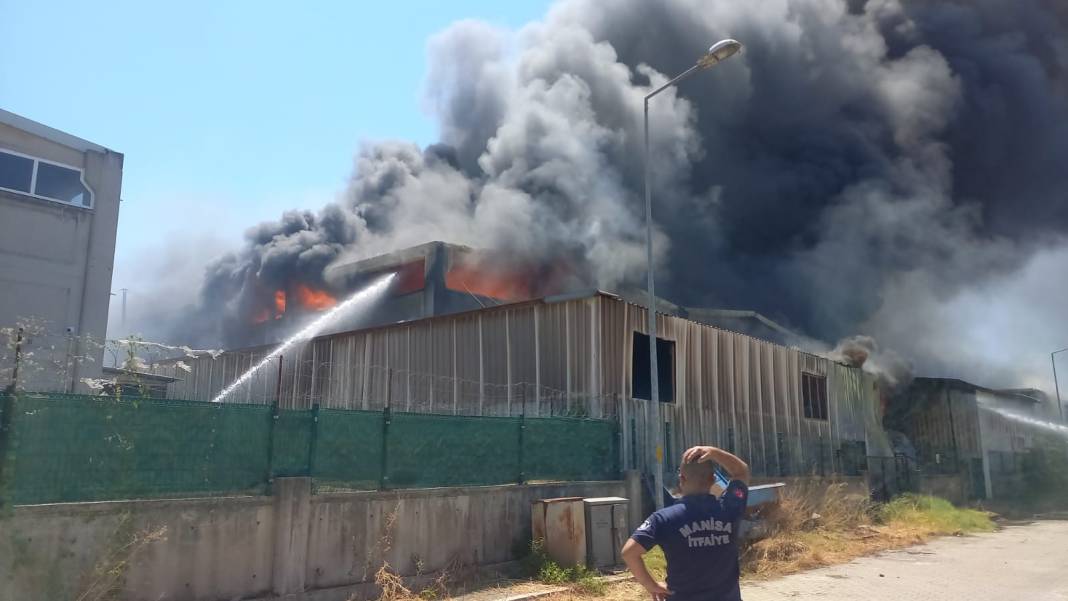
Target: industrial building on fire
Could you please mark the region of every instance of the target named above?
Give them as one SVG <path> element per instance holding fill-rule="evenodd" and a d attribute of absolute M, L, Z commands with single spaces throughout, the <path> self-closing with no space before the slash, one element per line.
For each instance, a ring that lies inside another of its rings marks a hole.
<path fill-rule="evenodd" d="M 351 321 L 334 333 L 317 337 L 235 390 L 227 401 L 273 403 L 290 408 L 322 407 L 379 410 L 388 405 L 393 411 L 508 416 L 566 415 L 615 418 L 619 422 L 623 467 L 644 469 L 653 459 L 645 413 L 650 379 L 645 307 L 612 294 L 594 290 L 504 303 L 531 291 L 513 289 L 504 276 L 480 276 L 465 270 L 471 257 L 463 248 L 436 243 L 340 268 L 355 284 L 386 272 L 397 272 L 391 296 L 358 320 L 387 324 L 363 327 Z M 821 357 L 675 315 L 661 314 L 658 327 L 659 377 L 669 465 L 691 444 L 713 443 L 744 454 L 758 474 L 860 473 L 865 455 L 891 453 L 879 416 L 879 394 L 871 374 Z M 171 398 L 212 399 L 248 369 L 273 352 L 273 344 L 229 351 L 216 358 L 185 359 L 188 371 L 172 370 L 168 374 L 181 378 L 168 386 Z"/>
<path fill-rule="evenodd" d="M 395 274 L 387 297 L 270 363 L 224 399 L 229 402 L 264 403 L 292 409 L 323 408 L 487 416 L 570 416 L 614 419 L 619 427 L 621 467 L 649 472 L 654 458 L 647 415 L 650 380 L 645 306 L 626 297 L 597 290 L 536 296 L 552 286 L 533 287 L 469 248 L 437 242 L 335 267 L 330 279 L 353 291 L 388 273 Z M 665 303 L 660 306 L 657 347 L 666 461 L 671 469 L 684 449 L 699 443 L 719 445 L 745 456 L 757 476 L 859 475 L 867 471 L 877 487 L 899 489 L 921 466 L 936 474 L 960 471 L 957 498 L 1002 496 L 1010 491 L 1030 438 L 1003 416 L 979 409 L 982 394 L 1003 403 L 1036 404 L 1022 392 L 992 391 L 953 380 L 920 379 L 891 403 L 884 427 L 885 396 L 874 376 L 860 369 L 797 349 L 798 335 L 754 312 L 689 309 Z M 318 306 L 290 290 L 273 319 L 250 319 L 249 336 L 260 344 L 209 356 L 156 363 L 156 371 L 174 378 L 166 387 L 170 399 L 212 400 L 245 372 L 274 353 L 282 328 L 289 332 L 328 305 Z M 916 444 L 912 450 L 896 448 L 886 427 L 904 434 Z M 874 468 L 869 457 L 884 458 Z M 945 397 L 954 408 L 947 414 Z"/>
<path fill-rule="evenodd" d="M 990 498 L 1012 496 L 1024 488 L 1023 476 L 1026 462 L 1037 449 L 1035 428 L 1010 416 L 1019 416 L 1025 419 L 1045 420 L 1049 404 L 1042 392 L 1035 390 L 994 390 L 956 379 L 940 378 L 917 378 L 906 393 L 898 396 L 888 409 L 885 418 L 886 426 L 905 434 L 913 448 L 900 450 L 911 455 L 926 472 L 961 476 L 962 496 L 974 498 Z M 946 496 L 957 496 L 950 492 Z"/>

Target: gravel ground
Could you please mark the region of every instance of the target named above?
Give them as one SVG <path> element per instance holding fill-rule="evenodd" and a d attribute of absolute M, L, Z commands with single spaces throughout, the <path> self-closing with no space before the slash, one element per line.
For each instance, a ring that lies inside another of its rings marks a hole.
<path fill-rule="evenodd" d="M 1026 525 L 1008 527 L 996 533 L 938 539 L 927 544 L 858 559 L 846 564 L 809 571 L 769 581 L 750 583 L 742 587 L 744 601 L 818 600 L 828 601 L 1068 601 L 1068 521 L 1042 521 Z"/>

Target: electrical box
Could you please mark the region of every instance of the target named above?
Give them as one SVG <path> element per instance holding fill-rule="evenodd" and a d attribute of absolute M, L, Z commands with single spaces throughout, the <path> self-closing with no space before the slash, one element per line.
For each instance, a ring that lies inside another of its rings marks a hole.
<path fill-rule="evenodd" d="M 628 499 L 619 497 L 584 498 L 585 530 L 587 555 L 586 560 L 588 568 L 595 569 L 611 568 L 622 564 L 620 552 L 629 534 L 628 527 L 628 513 L 629 503 Z"/>
<path fill-rule="evenodd" d="M 534 502 L 532 508 L 532 532 L 534 541 L 541 540 L 545 551 L 550 558 L 561 566 L 570 567 L 585 564 L 587 550 L 586 523 L 582 497 L 564 497 L 566 498 L 543 499 Z"/>

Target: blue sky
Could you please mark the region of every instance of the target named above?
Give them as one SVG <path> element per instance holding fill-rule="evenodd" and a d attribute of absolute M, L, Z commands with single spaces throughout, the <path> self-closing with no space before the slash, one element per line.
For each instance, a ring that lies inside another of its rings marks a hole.
<path fill-rule="evenodd" d="M 239 242 L 242 230 L 261 220 L 275 218 L 286 208 L 322 206 L 342 190 L 351 171 L 352 157 L 361 141 L 395 138 L 426 144 L 436 140 L 436 126 L 422 108 L 427 38 L 460 18 L 477 18 L 514 29 L 545 14 L 548 0 L 480 0 L 304 3 L 230 2 L 97 2 L 0 0 L 0 107 L 125 153 L 125 166 L 114 287 L 138 288 L 139 264 L 162 245 L 194 230 L 200 252 L 195 258 Z"/>

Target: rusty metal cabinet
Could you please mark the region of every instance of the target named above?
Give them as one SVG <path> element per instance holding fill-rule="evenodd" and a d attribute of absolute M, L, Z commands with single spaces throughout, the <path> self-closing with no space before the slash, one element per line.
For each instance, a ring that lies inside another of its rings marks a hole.
<path fill-rule="evenodd" d="M 532 532 L 534 540 L 541 540 L 545 551 L 551 559 L 562 566 L 568 567 L 586 564 L 586 522 L 583 510 L 583 499 L 579 497 L 564 497 L 566 498 L 544 499 L 535 501 L 532 507 Z"/>

